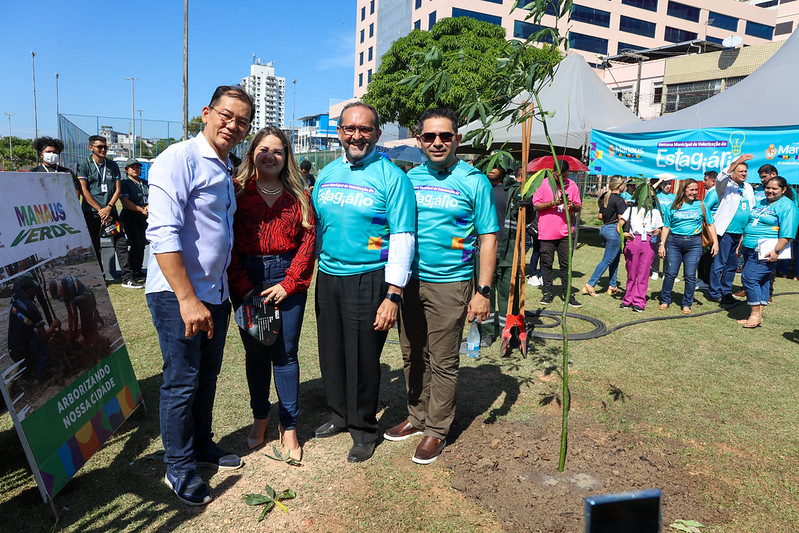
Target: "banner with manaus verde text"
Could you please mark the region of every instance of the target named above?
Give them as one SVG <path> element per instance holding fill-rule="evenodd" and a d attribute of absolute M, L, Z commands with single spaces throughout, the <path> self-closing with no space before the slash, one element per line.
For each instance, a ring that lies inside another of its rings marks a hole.
<path fill-rule="evenodd" d="M 141 392 L 123 340 L 71 177 L 67 174 L 0 172 L 3 199 L 0 203 L 0 376 L 0 388 L 44 501 L 52 499 L 142 402 Z"/>
<path fill-rule="evenodd" d="M 730 128 L 713 128 L 640 133 L 616 133 L 592 129 L 590 151 L 589 173 L 599 175 L 643 176 L 649 179 L 664 172 L 675 175 L 680 179 L 691 178 L 701 180 L 705 171 L 724 171 L 743 153 L 751 153 L 755 158 L 749 162 L 749 181 L 760 183 L 756 170 L 763 164 L 771 164 L 791 184 L 799 184 L 799 126 L 786 127 Z"/>

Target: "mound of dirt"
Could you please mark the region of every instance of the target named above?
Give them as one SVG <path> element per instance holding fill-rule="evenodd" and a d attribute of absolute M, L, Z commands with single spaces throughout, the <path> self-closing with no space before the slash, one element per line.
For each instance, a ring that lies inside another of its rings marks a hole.
<path fill-rule="evenodd" d="M 493 511 L 505 530 L 555 533 L 584 531 L 584 498 L 593 495 L 657 488 L 663 491 L 662 512 L 664 527 L 677 519 L 692 519 L 708 525 L 726 522 L 724 511 L 705 506 L 698 498 L 699 490 L 710 482 L 705 476 L 686 470 L 679 454 L 679 444 L 671 443 L 665 451 L 661 443 L 656 447 L 623 433 L 608 434 L 600 425 L 570 420 L 569 444 L 565 472 L 557 472 L 560 437 L 560 418 L 553 416 L 541 416 L 535 423 L 523 424 L 501 421 L 491 424 L 476 421 L 441 455 L 441 463 L 452 471 L 452 488 L 461 492 Z"/>

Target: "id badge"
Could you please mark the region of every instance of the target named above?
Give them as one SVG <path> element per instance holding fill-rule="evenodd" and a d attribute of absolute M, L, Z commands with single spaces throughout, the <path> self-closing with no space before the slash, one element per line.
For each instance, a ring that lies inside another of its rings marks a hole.
<path fill-rule="evenodd" d="M 106 182 L 104 180 L 101 184 L 100 189 L 102 193 L 107 193 L 108 191 L 108 187 Z"/>

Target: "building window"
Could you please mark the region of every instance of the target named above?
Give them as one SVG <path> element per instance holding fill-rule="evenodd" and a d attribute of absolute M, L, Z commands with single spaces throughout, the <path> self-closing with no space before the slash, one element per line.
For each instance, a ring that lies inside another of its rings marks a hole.
<path fill-rule="evenodd" d="M 514 23 L 514 38 L 526 40 L 536 33 L 547 28 L 544 26 L 538 25 L 516 20 Z M 551 34 L 547 33 L 542 37 L 541 42 L 550 43 L 552 42 Z"/>
<path fill-rule="evenodd" d="M 788 21 L 786 22 L 782 22 L 777 24 L 775 28 L 774 33 L 776 35 L 790 34 L 793 30 L 793 21 Z"/>
<path fill-rule="evenodd" d="M 615 93 L 617 99 L 630 109 L 634 109 L 634 94 L 632 86 L 627 86 L 623 87 L 618 87 Z"/>
<path fill-rule="evenodd" d="M 486 14 L 467 10 L 458 8 L 452 8 L 452 17 L 467 17 L 497 25 L 501 25 L 501 17 Z"/>
<path fill-rule="evenodd" d="M 708 25 L 714 27 L 723 29 L 735 32 L 737 29 L 739 19 L 725 14 L 710 11 L 708 15 Z"/>
<path fill-rule="evenodd" d="M 503 2 L 503 0 L 483 0 L 492 3 L 498 4 L 502 4 Z"/>
<path fill-rule="evenodd" d="M 747 21 L 745 33 L 751 36 L 769 40 L 772 38 L 774 29 L 773 27 L 751 21 Z"/>
<path fill-rule="evenodd" d="M 361 87 L 363 86 L 363 73 L 361 73 L 358 75 L 359 83 L 358 81 L 358 86 Z"/>
<path fill-rule="evenodd" d="M 374 23 L 371 23 L 369 26 L 369 36 L 371 39 L 374 35 Z"/>
<path fill-rule="evenodd" d="M 651 11 L 657 11 L 657 0 L 622 0 L 622 4 L 640 8 L 645 9 Z"/>
<path fill-rule="evenodd" d="M 610 27 L 610 12 L 574 4 L 572 10 L 571 19 L 577 21 L 604 27 Z"/>
<path fill-rule="evenodd" d="M 368 60 L 371 61 L 372 61 L 373 57 L 373 47 L 369 47 L 368 52 Z"/>
<path fill-rule="evenodd" d="M 362 22 L 365 18 L 366 14 L 366 8 L 364 7 L 362 7 L 361 12 L 361 20 Z"/>
<path fill-rule="evenodd" d="M 723 44 L 723 39 L 715 37 L 709 36 L 705 36 L 705 40 L 712 43 L 719 44 Z"/>
<path fill-rule="evenodd" d="M 697 33 L 670 27 L 667 26 L 665 29 L 664 39 L 669 42 L 677 43 L 694 40 L 697 38 Z"/>
<path fill-rule="evenodd" d="M 700 9 L 695 7 L 676 2 L 669 1 L 667 10 L 667 14 L 674 17 L 695 22 L 699 22 Z"/>
<path fill-rule="evenodd" d="M 570 47 L 573 48 L 590 52 L 603 54 L 603 55 L 607 54 L 608 46 L 608 40 L 574 32 L 569 32 L 568 38 Z"/>
<path fill-rule="evenodd" d="M 434 11 L 429 14 L 428 21 L 428 30 L 432 29 L 436 21 L 436 12 Z"/>
<path fill-rule="evenodd" d="M 655 23 L 643 21 L 638 19 L 621 15 L 620 20 L 620 25 L 619 29 L 624 32 L 640 35 L 652 38 L 654 38 L 656 26 Z"/>
<path fill-rule="evenodd" d="M 364 53 L 362 52 L 360 52 L 359 57 L 359 65 L 363 65 L 364 61 Z"/>
<path fill-rule="evenodd" d="M 375 8 L 375 0 L 371 0 L 370 5 L 370 14 L 374 14 Z"/>
<path fill-rule="evenodd" d="M 360 32 L 360 43 L 364 43 L 365 37 L 365 30 L 362 29 Z"/>
<path fill-rule="evenodd" d="M 674 112 L 686 108 L 703 101 L 721 92 L 721 80 L 710 80 L 669 85 L 666 91 L 666 100 L 664 108 L 664 112 Z"/>
<path fill-rule="evenodd" d="M 414 24 L 413 28 L 416 29 L 421 29 L 421 20 L 418 20 L 414 22 Z"/>
<path fill-rule="evenodd" d="M 653 96 L 652 101 L 653 104 L 659 104 L 662 102 L 663 90 L 663 86 L 661 85 L 656 85 L 654 88 Z"/>
<path fill-rule="evenodd" d="M 546 4 L 545 14 L 554 16 L 558 15 L 557 11 L 556 6 L 552 1 L 548 1 Z M 529 11 L 532 10 L 535 5 L 535 1 L 530 0 L 521 5 L 518 6 L 519 9 L 524 9 Z"/>
<path fill-rule="evenodd" d="M 640 46 L 622 42 L 619 42 L 617 48 L 617 53 L 620 54 L 625 51 L 636 51 L 645 49 L 645 47 Z"/>
<path fill-rule="evenodd" d="M 415 5 L 414 9 L 418 9 L 421 8 L 422 2 L 422 0 L 415 0 Z"/>
<path fill-rule="evenodd" d="M 369 69 L 367 73 L 367 83 L 370 83 L 372 78 L 372 69 Z"/>

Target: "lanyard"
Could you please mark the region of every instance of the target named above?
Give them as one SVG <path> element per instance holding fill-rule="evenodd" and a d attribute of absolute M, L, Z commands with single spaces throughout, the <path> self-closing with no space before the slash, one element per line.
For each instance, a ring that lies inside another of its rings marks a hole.
<path fill-rule="evenodd" d="M 101 184 L 105 182 L 105 178 L 107 165 L 105 159 L 103 162 L 103 170 L 101 175 L 100 171 L 100 167 L 97 164 L 95 160 L 91 158 L 92 162 L 97 170 L 98 174 L 99 177 L 100 175 L 100 182 Z"/>

